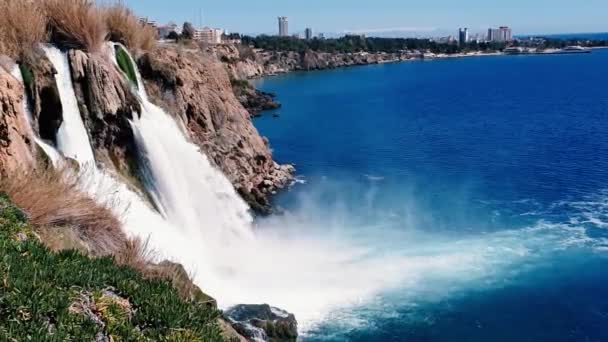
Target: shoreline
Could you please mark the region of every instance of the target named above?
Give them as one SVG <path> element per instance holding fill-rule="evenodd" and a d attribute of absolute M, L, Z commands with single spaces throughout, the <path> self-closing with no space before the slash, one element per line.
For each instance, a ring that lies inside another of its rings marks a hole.
<path fill-rule="evenodd" d="M 428 61 L 480 57 L 494 57 L 517 56 L 539 56 L 562 55 L 576 55 L 592 53 L 593 50 L 599 50 L 608 49 L 608 47 L 599 46 L 597 47 L 589 47 L 587 52 L 563 52 L 559 50 L 541 52 L 519 53 L 492 52 L 488 53 L 477 52 L 475 53 L 441 54 L 426 55 L 421 57 L 392 59 L 375 61 L 367 63 L 347 64 L 321 68 L 309 68 L 293 69 L 289 70 L 285 69 L 276 69 L 272 72 L 267 72 L 249 77 L 246 80 L 254 81 L 263 79 L 269 77 L 273 77 L 296 72 L 307 72 L 333 70 L 337 69 L 387 64 L 392 64 L 410 62 Z"/>

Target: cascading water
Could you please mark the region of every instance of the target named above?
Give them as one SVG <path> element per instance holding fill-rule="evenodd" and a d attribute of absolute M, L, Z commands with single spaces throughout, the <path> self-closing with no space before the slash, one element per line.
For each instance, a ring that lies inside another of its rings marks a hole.
<path fill-rule="evenodd" d="M 108 193 L 116 194 L 120 201 L 120 207 L 114 208 L 120 216 L 128 233 L 149 240 L 149 245 L 163 257 L 182 263 L 193 275 L 197 285 L 217 299 L 222 307 L 240 303 L 270 303 L 294 312 L 304 330 L 337 308 L 367 302 L 381 291 L 394 287 L 405 287 L 412 296 L 420 296 L 420 290 L 433 288 L 433 296 L 444 295 L 457 286 L 465 286 L 472 282 L 486 282 L 499 271 L 546 249 L 547 245 L 559 245 L 563 234 L 573 237 L 571 232 L 541 226 L 519 231 L 508 231 L 475 238 L 464 238 L 456 241 L 419 233 L 399 231 L 379 224 L 373 228 L 361 229 L 361 224 L 336 210 L 331 220 L 312 221 L 296 214 L 272 217 L 254 224 L 247 207 L 221 172 L 215 169 L 197 147 L 189 142 L 172 118 L 148 100 L 141 77 L 138 73 L 142 113 L 132 123 L 147 178 L 146 186 L 161 210 L 162 216 L 153 210 L 136 194 L 102 170 L 92 172 L 93 181 L 84 187 L 101 203 L 107 203 Z M 79 149 L 91 149 L 84 126 L 77 110 L 64 116 L 65 135 L 59 148 L 64 154 L 76 156 L 80 162 L 91 160 L 87 153 L 73 152 Z M 63 102 L 69 102 L 71 83 L 68 78 L 58 82 Z M 64 56 L 51 59 L 59 71 L 65 61 Z M 302 212 L 323 211 L 317 204 L 303 208 Z M 400 248 L 393 248 L 397 240 Z"/>
<path fill-rule="evenodd" d="M 361 235 L 351 233 L 361 230 L 347 216 L 324 222 L 311 222 L 296 216 L 275 217 L 262 221 L 255 230 L 245 205 L 223 174 L 213 168 L 207 159 L 183 134 L 170 116 L 149 101 L 140 75 L 136 71 L 143 111 L 140 119 L 133 122 L 136 138 L 149 169 L 148 190 L 156 195 L 159 207 L 163 208 L 167 219 L 178 230 L 173 232 L 170 242 L 151 236 L 150 242 L 153 247 L 166 252 L 178 261 L 188 263 L 198 285 L 218 300 L 222 307 L 240 303 L 270 303 L 295 312 L 303 328 L 337 307 L 360 303 L 370 298 L 381 290 L 406 283 L 414 287 L 425 283 L 426 274 L 441 274 L 449 278 L 474 280 L 493 273 L 497 269 L 524 257 L 528 248 L 535 248 L 534 244 L 522 246 L 517 234 L 499 234 L 490 238 L 475 239 L 453 243 L 435 241 L 434 245 L 420 244 L 421 237 L 401 234 L 391 230 L 382 231 L 381 238 Z M 412 242 L 403 250 L 388 250 L 382 247 L 389 241 L 408 241 Z M 174 247 L 179 239 L 190 242 L 190 246 Z M 495 244 L 506 248 L 492 249 Z M 344 228 L 350 226 L 350 232 L 346 234 Z M 321 209 L 317 206 L 313 206 L 312 211 Z"/>
<path fill-rule="evenodd" d="M 90 145 L 88 135 L 80 114 L 77 101 L 71 79 L 70 69 L 67 54 L 52 46 L 44 46 L 43 48 L 47 57 L 53 64 L 57 72 L 55 76 L 61 100 L 63 111 L 63 122 L 58 131 L 57 136 L 57 143 L 59 148 L 65 156 L 77 160 L 81 165 L 92 164 L 95 162 L 93 151 Z"/>

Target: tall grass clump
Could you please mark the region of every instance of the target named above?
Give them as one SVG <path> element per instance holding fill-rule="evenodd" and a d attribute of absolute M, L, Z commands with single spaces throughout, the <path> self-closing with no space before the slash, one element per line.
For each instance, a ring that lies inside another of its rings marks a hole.
<path fill-rule="evenodd" d="M 22 172 L 13 174 L 0 180 L 0 190 L 8 195 L 17 206 L 21 208 L 27 213 L 30 223 L 35 226 L 42 234 L 48 236 L 48 240 L 52 246 L 54 241 L 64 244 L 67 239 L 86 246 L 86 251 L 94 255 L 111 255 L 124 248 L 127 241 L 120 222 L 114 215 L 110 208 L 99 204 L 80 189 L 81 184 L 85 181 L 82 177 L 86 177 L 86 171 L 81 175 L 77 175 L 70 170 L 55 170 L 51 168 Z M 113 205 L 109 201 L 108 206 Z"/>
<path fill-rule="evenodd" d="M 119 42 L 131 49 L 150 50 L 155 47 L 157 35 L 156 30 L 151 26 L 141 23 L 131 10 L 126 7 L 121 1 L 108 6 L 103 9 L 103 16 L 108 29 L 110 41 Z"/>
<path fill-rule="evenodd" d="M 51 40 L 55 43 L 65 46 L 82 49 L 91 52 L 96 52 L 100 50 L 105 40 L 107 33 L 106 26 L 102 16 L 102 11 L 97 7 L 93 1 L 87 0 L 37 0 L 41 2 L 49 21 L 49 26 L 51 33 Z"/>
<path fill-rule="evenodd" d="M 20 59 L 38 43 L 46 41 L 47 37 L 47 19 L 42 9 L 36 1 L 20 0 L 0 0 L 0 53 L 8 56 L 16 60 Z"/>

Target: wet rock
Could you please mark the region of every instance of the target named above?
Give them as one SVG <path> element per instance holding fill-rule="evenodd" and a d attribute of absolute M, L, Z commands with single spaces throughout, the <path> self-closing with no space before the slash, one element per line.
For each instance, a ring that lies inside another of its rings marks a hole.
<path fill-rule="evenodd" d="M 297 323 L 295 316 L 283 310 L 273 307 L 267 304 L 260 305 L 238 305 L 226 311 L 224 315 L 238 333 L 252 340 L 257 341 L 294 341 L 298 338 Z"/>
<path fill-rule="evenodd" d="M 139 179 L 139 172 L 136 161 L 138 157 L 134 135 L 129 121 L 141 111 L 139 101 L 131 90 L 127 80 L 114 63 L 101 54 L 91 54 L 78 50 L 70 50 L 68 54 L 74 87 L 82 118 L 90 136 L 97 160 L 103 162 L 113 167 L 123 175 L 134 185 L 139 188 L 143 188 Z"/>
<path fill-rule="evenodd" d="M 24 59 L 21 68 L 27 93 L 32 105 L 32 114 L 33 118 L 32 127 L 42 139 L 56 144 L 56 134 L 63 121 L 63 111 L 60 97 L 55 78 L 56 70 L 45 54 L 41 49 L 34 49 Z"/>

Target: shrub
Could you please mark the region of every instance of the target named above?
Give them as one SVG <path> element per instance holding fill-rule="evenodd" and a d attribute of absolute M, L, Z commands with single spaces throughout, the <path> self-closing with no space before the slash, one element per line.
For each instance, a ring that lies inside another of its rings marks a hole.
<path fill-rule="evenodd" d="M 0 341 L 91 341 L 95 340 L 134 341 L 223 341 L 217 322 L 219 311 L 202 304 L 184 300 L 167 281 L 148 280 L 130 268 L 116 265 L 112 258 L 91 258 L 75 251 L 52 252 L 38 241 L 27 225 L 24 214 L 10 202 L 6 196 L 0 194 Z"/>
<path fill-rule="evenodd" d="M 85 246 L 86 251 L 94 255 L 111 255 L 124 248 L 126 241 L 126 237 L 122 230 L 121 224 L 108 207 L 101 206 L 80 189 L 80 184 L 84 180 L 70 171 L 46 169 L 21 172 L 13 174 L 0 180 L 0 190 L 9 195 L 14 203 L 25 211 L 30 219 L 30 223 L 34 225 L 43 237 L 48 236 L 45 242 L 56 249 L 73 248 L 80 246 Z M 112 202 L 107 202 L 110 207 Z"/>
<path fill-rule="evenodd" d="M 154 48 L 156 44 L 157 33 L 155 29 L 149 25 L 143 24 L 138 19 L 131 10 L 124 6 L 120 1 L 103 9 L 103 17 L 108 29 L 110 41 L 119 42 L 131 49 L 136 49 L 149 50 Z"/>
<path fill-rule="evenodd" d="M 57 44 L 74 48 L 84 49 L 90 52 L 98 52 L 105 40 L 107 34 L 107 30 L 102 16 L 102 12 L 91 0 L 40 0 L 43 4 L 45 12 L 49 19 L 49 25 L 51 32 L 51 40 Z"/>
<path fill-rule="evenodd" d="M 37 44 L 47 39 L 47 20 L 41 8 L 37 5 L 35 1 L 13 0 L 0 0 L 0 54 L 7 55 L 14 59 L 19 59 Z"/>

